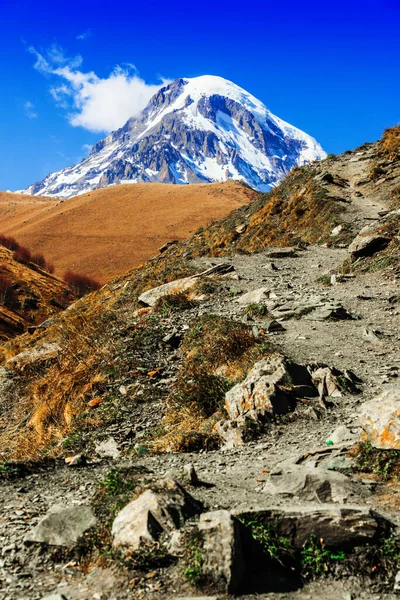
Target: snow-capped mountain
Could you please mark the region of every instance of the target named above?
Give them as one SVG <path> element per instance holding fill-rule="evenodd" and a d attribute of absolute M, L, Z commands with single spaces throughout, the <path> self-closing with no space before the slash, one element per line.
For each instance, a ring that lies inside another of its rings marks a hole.
<path fill-rule="evenodd" d="M 203 76 L 189 79 L 177 79 L 157 92 L 139 116 L 131 119 L 122 127 L 94 145 L 88 157 L 76 165 L 52 174 L 25 189 L 22 193 L 68 198 L 101 187 L 123 183 L 156 182 L 181 184 L 222 181 L 233 179 L 241 180 L 258 190 L 265 191 L 281 181 L 293 166 L 324 158 L 326 154 L 320 145 L 310 136 L 273 115 L 262 102 L 232 82 L 216 76 Z"/>

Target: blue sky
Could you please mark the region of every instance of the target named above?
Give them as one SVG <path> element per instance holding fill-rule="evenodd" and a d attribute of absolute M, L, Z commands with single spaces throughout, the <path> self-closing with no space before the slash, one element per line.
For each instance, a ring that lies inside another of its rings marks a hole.
<path fill-rule="evenodd" d="M 74 163 L 84 157 L 88 147 L 103 137 L 110 130 L 123 124 L 127 111 L 138 111 L 162 80 L 211 74 L 230 79 L 262 100 L 272 112 L 315 137 L 328 152 L 338 153 L 379 137 L 383 129 L 400 123 L 400 0 L 314 2 L 252 0 L 245 2 L 206 0 L 200 2 L 120 0 L 116 1 L 70 0 L 2 0 L 0 8 L 0 136 L 0 189 L 19 189 L 42 178 L 50 172 Z"/>

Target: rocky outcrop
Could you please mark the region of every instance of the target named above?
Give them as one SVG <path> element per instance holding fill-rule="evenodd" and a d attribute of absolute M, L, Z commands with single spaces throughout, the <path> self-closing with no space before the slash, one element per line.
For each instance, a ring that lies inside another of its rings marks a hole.
<path fill-rule="evenodd" d="M 355 239 L 353 240 L 348 249 L 353 258 L 357 258 L 365 256 L 370 256 L 386 247 L 390 241 L 389 237 L 381 235 L 376 232 L 376 226 L 372 225 L 368 225 L 362 229 Z"/>
<path fill-rule="evenodd" d="M 400 449 L 400 387 L 396 386 L 389 390 L 387 390 L 372 400 L 365 402 L 362 406 L 360 418 L 360 425 L 363 431 L 363 436 L 364 440 L 368 440 L 375 448 L 384 449 Z"/>
<path fill-rule="evenodd" d="M 202 508 L 201 503 L 195 500 L 184 488 L 174 481 L 163 480 L 155 490 L 148 489 L 122 509 L 117 515 L 112 525 L 113 547 L 120 550 L 137 550 L 145 542 L 156 542 L 162 534 L 168 537 L 176 530 L 181 528 L 187 519 L 201 512 Z"/>

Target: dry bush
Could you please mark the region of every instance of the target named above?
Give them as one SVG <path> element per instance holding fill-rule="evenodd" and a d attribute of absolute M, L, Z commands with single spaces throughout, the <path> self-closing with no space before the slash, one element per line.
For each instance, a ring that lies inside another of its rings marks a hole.
<path fill-rule="evenodd" d="M 20 246 L 18 242 L 12 237 L 7 236 L 3 234 L 0 234 L 0 245 L 12 251 L 18 250 Z"/>
<path fill-rule="evenodd" d="M 94 279 L 79 273 L 74 272 L 70 270 L 67 270 L 63 277 L 63 279 L 76 296 L 80 298 L 89 293 L 93 291 L 99 290 L 102 286 L 100 282 Z"/>
<path fill-rule="evenodd" d="M 46 270 L 48 273 L 53 274 L 55 269 L 53 264 L 47 262 L 43 254 L 39 253 L 38 254 L 34 254 L 31 258 L 31 262 L 35 264 L 44 270 Z"/>
<path fill-rule="evenodd" d="M 188 369 L 193 370 L 199 369 L 212 371 L 223 365 L 236 360 L 243 355 L 246 351 L 257 343 L 251 330 L 247 325 L 217 315 L 207 314 L 198 319 L 186 333 L 181 349 L 185 356 L 185 362 Z"/>
<path fill-rule="evenodd" d="M 31 262 L 31 258 L 32 258 L 30 250 L 28 248 L 21 246 L 19 246 L 19 248 L 13 252 L 13 259 L 22 264 L 27 265 Z"/>
<path fill-rule="evenodd" d="M 158 299 L 153 309 L 157 312 L 168 312 L 171 310 L 187 310 L 193 308 L 196 304 L 189 298 L 189 294 L 185 291 L 168 294 Z"/>

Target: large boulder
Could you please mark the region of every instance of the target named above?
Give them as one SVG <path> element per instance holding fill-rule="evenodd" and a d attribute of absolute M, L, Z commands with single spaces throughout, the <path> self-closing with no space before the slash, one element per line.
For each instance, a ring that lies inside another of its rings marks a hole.
<path fill-rule="evenodd" d="M 324 504 L 291 505 L 250 511 L 246 512 L 241 510 L 233 512 L 239 517 L 251 522 L 255 518 L 261 520 L 277 529 L 277 534 L 286 538 L 294 548 L 301 549 L 311 536 L 315 535 L 318 539 L 322 539 L 325 546 L 332 549 L 349 549 L 376 541 L 393 527 L 391 523 L 368 507 L 356 505 Z"/>
<path fill-rule="evenodd" d="M 356 258 L 364 256 L 370 256 L 387 246 L 391 239 L 376 232 L 376 226 L 372 225 L 369 225 L 364 227 L 350 245 L 348 250 L 352 257 Z"/>
<path fill-rule="evenodd" d="M 243 550 L 244 540 L 246 533 L 245 527 L 227 510 L 219 510 L 200 515 L 199 530 L 202 534 L 203 542 L 203 572 L 213 584 L 213 588 L 221 592 L 234 593 L 240 588 L 245 574 L 245 558 Z"/>
<path fill-rule="evenodd" d="M 230 418 L 235 419 L 241 415 L 245 415 L 257 421 L 267 420 L 276 415 L 284 415 L 295 407 L 295 399 L 293 395 L 287 392 L 287 387 L 299 385 L 307 386 L 311 381 L 310 376 L 306 368 L 291 362 L 280 354 L 273 354 L 256 363 L 243 382 L 239 383 L 226 393 L 225 400 L 225 406 Z"/>
<path fill-rule="evenodd" d="M 155 306 L 158 301 L 165 296 L 186 292 L 195 286 L 201 278 L 226 275 L 234 271 L 234 268 L 230 265 L 226 263 L 221 263 L 210 268 L 198 274 L 188 277 L 179 279 L 156 287 L 146 291 L 141 294 L 138 299 L 141 304 L 145 306 L 151 307 Z"/>
<path fill-rule="evenodd" d="M 32 531 L 28 532 L 23 541 L 28 545 L 32 543 L 39 543 L 58 546 L 69 546 L 74 543 L 91 527 L 95 525 L 96 519 L 91 507 L 86 505 L 68 506 L 70 507 L 57 505 L 52 507 L 36 526 Z"/>
<path fill-rule="evenodd" d="M 361 408 L 360 421 L 360 425 L 363 431 L 363 439 L 369 441 L 375 448 L 382 449 L 400 449 L 400 385 L 384 392 L 376 398 L 364 403 Z"/>
<path fill-rule="evenodd" d="M 263 489 L 263 492 L 271 496 L 292 497 L 300 500 L 313 502 L 317 501 L 325 503 L 337 503 L 344 504 L 350 501 L 364 497 L 370 494 L 369 488 L 360 482 L 354 481 L 342 473 L 316 467 L 312 464 L 298 465 L 293 464 L 282 469 L 275 469 L 269 476 Z"/>
<path fill-rule="evenodd" d="M 148 489 L 122 509 L 116 517 L 112 526 L 113 548 L 123 550 L 137 550 L 145 542 L 156 542 L 163 533 L 167 538 L 176 530 L 181 528 L 186 520 L 202 511 L 202 504 L 196 500 L 177 482 L 170 480 L 163 480 L 155 490 Z"/>

